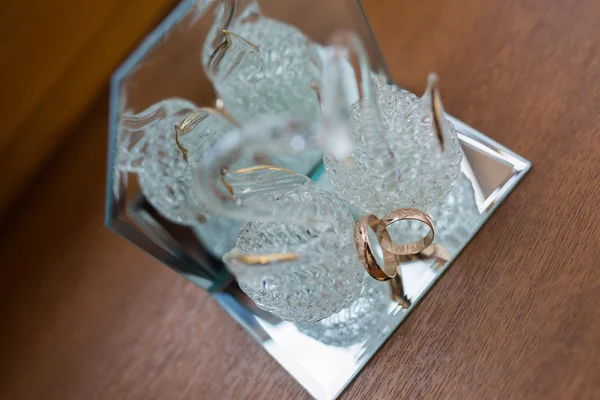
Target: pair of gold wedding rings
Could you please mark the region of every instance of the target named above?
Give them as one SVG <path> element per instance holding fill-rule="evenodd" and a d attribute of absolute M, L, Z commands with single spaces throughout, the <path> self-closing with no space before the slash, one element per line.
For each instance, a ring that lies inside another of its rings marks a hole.
<path fill-rule="evenodd" d="M 404 307 L 408 307 L 410 303 L 404 294 L 402 288 L 402 283 L 398 267 L 399 263 L 424 250 L 433 242 L 435 232 L 433 223 L 429 215 L 417 209 L 411 208 L 401 208 L 387 214 L 381 219 L 372 214 L 364 215 L 357 220 L 354 227 L 354 238 L 359 258 L 369 275 L 375 279 L 381 281 L 392 280 L 392 285 L 398 294 L 399 303 Z M 406 244 L 394 243 L 387 230 L 388 226 L 403 220 L 413 220 L 422 222 L 430 228 L 426 236 L 414 242 Z M 381 247 L 383 255 L 383 267 L 378 262 L 369 237 L 369 229 L 373 230 Z"/>

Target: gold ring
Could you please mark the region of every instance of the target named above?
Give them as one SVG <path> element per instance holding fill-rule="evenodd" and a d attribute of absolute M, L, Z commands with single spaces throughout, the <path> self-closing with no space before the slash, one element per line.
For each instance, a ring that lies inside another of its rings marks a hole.
<path fill-rule="evenodd" d="M 419 210 L 412 208 L 403 208 L 391 212 L 384 216 L 379 222 L 376 228 L 377 237 L 383 250 L 400 256 L 415 254 L 420 252 L 429 246 L 433 241 L 435 233 L 433 222 L 427 214 Z M 420 240 L 407 244 L 399 244 L 393 243 L 387 230 L 387 226 L 402 220 L 414 220 L 422 222 L 429 226 L 430 230 L 428 234 Z"/>
<path fill-rule="evenodd" d="M 398 262 L 395 255 L 383 250 L 384 264 L 383 270 L 377 261 L 373 252 L 368 235 L 368 228 L 375 230 L 381 221 L 373 214 L 368 214 L 360 217 L 354 225 L 354 238 L 356 247 L 358 252 L 358 256 L 363 265 L 371 277 L 380 281 L 385 281 L 394 278 L 397 274 L 397 268 Z M 388 232 L 384 230 L 382 234 L 384 237 Z"/>

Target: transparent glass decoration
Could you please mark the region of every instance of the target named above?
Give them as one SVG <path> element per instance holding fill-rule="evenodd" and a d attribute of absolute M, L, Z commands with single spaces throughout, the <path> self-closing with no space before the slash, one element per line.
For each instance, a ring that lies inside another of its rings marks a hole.
<path fill-rule="evenodd" d="M 140 189 L 145 198 L 161 216 L 174 223 L 192 227 L 201 238 L 211 245 L 210 248 L 218 254 L 227 250 L 232 245 L 231 240 L 239 230 L 239 224 L 232 223 L 230 220 L 207 213 L 204 205 L 196 199 L 192 192 L 193 179 L 192 170 L 206 149 L 212 145 L 219 137 L 232 128 L 232 124 L 220 116 L 206 113 L 190 102 L 182 99 L 173 98 L 161 101 L 136 114 L 124 113 L 119 126 L 119 131 L 121 147 L 117 153 L 119 167 L 118 172 L 137 173 Z M 191 113 L 199 116 L 188 134 L 176 135 L 176 127 Z M 210 233 L 216 229 L 228 233 L 219 237 Z"/>
<path fill-rule="evenodd" d="M 240 157 L 252 155 L 255 159 L 272 151 L 281 154 L 291 154 L 315 145 L 320 134 L 310 126 L 286 118 L 261 117 L 228 134 L 206 153 L 197 173 L 196 194 L 212 213 L 247 221 L 240 231 L 235 248 L 226 254 L 223 259 L 236 278 L 241 289 L 261 308 L 284 320 L 299 322 L 317 321 L 335 314 L 352 303 L 360 295 L 364 273 L 355 250 L 353 236 L 354 219 L 345 204 L 330 193 L 315 186 L 308 177 L 277 166 L 263 165 L 246 168 L 232 168 Z"/>
<path fill-rule="evenodd" d="M 326 152 L 324 162 L 328 176 L 338 195 L 360 209 L 381 216 L 388 212 L 401 207 L 410 207 L 427 210 L 444 199 L 457 181 L 460 170 L 462 154 L 455 129 L 445 116 L 439 95 L 436 75 L 430 75 L 426 92 L 421 99 L 409 92 L 388 84 L 383 78 L 372 73 L 366 53 L 360 40 L 353 33 L 339 33 L 334 38 L 326 56 L 322 61 L 324 72 L 320 84 L 323 97 L 327 97 L 329 92 L 343 90 L 349 107 L 345 121 L 335 121 L 338 125 L 343 122 L 351 132 L 355 145 L 351 157 L 340 161 Z M 351 54 L 355 54 L 359 65 L 356 72 L 359 79 L 354 79 Z M 324 105 L 324 122 L 330 120 L 331 109 Z"/>
<path fill-rule="evenodd" d="M 217 10 L 217 15 L 204 45 L 202 57 L 206 72 L 217 93 L 233 116 L 242 123 L 249 121 L 252 117 L 262 114 L 288 114 L 302 120 L 313 121 L 320 115 L 317 99 L 310 84 L 318 78 L 318 72 L 311 60 L 311 40 L 297 28 L 280 20 L 267 17 L 262 13 L 257 1 L 252 1 L 246 4 L 232 0 L 226 0 Z M 242 7 L 241 13 L 236 7 Z"/>
<path fill-rule="evenodd" d="M 183 0 L 140 45 L 113 75 L 110 87 L 110 113 L 109 170 L 107 188 L 106 224 L 111 229 L 211 294 L 215 303 L 222 307 L 315 398 L 325 400 L 334 399 L 360 371 L 386 340 L 409 314 L 390 298 L 384 314 L 381 320 L 373 323 L 369 332 L 362 334 L 359 319 L 368 313 L 348 313 L 344 310 L 318 322 L 300 324 L 281 320 L 257 307 L 240 289 L 222 261 L 223 255 L 235 247 L 240 227 L 249 222 L 239 215 L 233 220 L 206 209 L 208 223 L 191 226 L 174 223 L 155 208 L 146 198 L 138 183 L 139 160 L 131 153 L 131 161 L 119 153 L 136 152 L 122 141 L 135 145 L 136 139 L 145 135 L 141 130 L 121 135 L 128 118 L 165 99 L 181 98 L 197 105 L 212 105 L 216 100 L 202 55 L 208 34 L 214 27 L 224 0 Z M 404 290 L 414 307 L 442 276 L 457 255 L 526 173 L 531 163 L 462 122 L 448 116 L 456 128 L 463 153 L 462 171 L 470 183 L 463 195 L 455 192 L 464 185 L 459 181 L 445 200 L 428 210 L 436 222 L 436 252 L 401 263 Z M 325 58 L 341 46 L 329 46 L 332 32 L 342 29 L 357 33 L 366 47 L 372 72 L 390 84 L 401 87 L 408 82 L 393 82 L 359 2 L 343 0 L 259 0 L 261 15 L 295 27 L 302 32 Z M 225 182 L 231 185 L 238 199 L 262 198 L 271 189 L 299 190 L 306 180 L 281 171 L 255 171 L 252 175 L 235 173 L 242 166 L 230 165 L 229 172 L 225 171 Z M 264 149 L 255 149 L 250 165 L 271 164 L 311 178 L 317 187 L 332 190 L 322 163 L 322 155 L 312 156 L 312 150 L 287 155 L 270 153 L 268 158 L 262 157 Z M 349 102 L 335 101 L 340 107 L 333 122 L 327 121 L 328 132 L 344 131 L 350 120 L 350 106 L 360 98 L 352 64 L 343 62 L 348 73 L 341 74 L 341 89 L 353 88 L 341 96 Z M 474 208 L 457 206 L 451 202 L 473 201 L 470 191 L 474 191 L 479 218 L 475 225 L 463 221 Z M 234 22 L 246 9 L 251 0 L 235 0 Z M 335 153 L 336 147 L 323 143 L 329 154 L 339 158 L 338 166 L 349 161 L 342 151 Z M 190 158 L 199 153 L 191 148 L 194 132 L 181 140 L 189 149 Z M 343 315 L 355 315 L 357 326 L 338 318 Z M 228 196 L 228 188 L 217 178 L 221 194 Z M 301 135 L 294 143 L 298 145 L 312 138 Z M 341 337 L 337 342 L 330 334 L 339 328 Z M 283 99 L 282 113 L 294 104 Z M 286 212 L 291 219 L 299 209 L 291 207 Z M 267 205 L 258 214 L 268 214 L 274 207 Z M 316 96 L 311 87 L 308 101 L 315 102 Z M 242 109 L 238 117 L 241 123 L 247 116 Z M 288 182 L 273 188 L 273 180 L 282 181 Z M 331 72 L 337 74 L 339 64 L 333 63 Z M 301 221 L 291 225 L 311 224 L 315 221 Z M 402 226 L 398 223 L 390 226 L 390 231 Z M 362 294 L 347 307 L 352 309 Z M 253 215 L 251 223 L 263 220 Z M 244 270 L 262 265 L 244 265 Z M 322 98 L 332 94 L 321 90 Z M 187 112 L 174 123 L 180 124 Z M 212 241 L 222 242 L 215 248 Z M 262 208 L 258 200 L 254 206 Z"/>

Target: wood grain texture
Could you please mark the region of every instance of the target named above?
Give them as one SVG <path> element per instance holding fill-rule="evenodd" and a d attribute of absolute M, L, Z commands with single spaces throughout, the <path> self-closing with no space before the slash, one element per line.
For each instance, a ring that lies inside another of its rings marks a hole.
<path fill-rule="evenodd" d="M 0 119 L 2 123 L 0 135 L 0 215 L 5 211 L 65 140 L 65 133 L 85 111 L 89 109 L 102 91 L 112 72 L 140 39 L 176 4 L 178 0 L 118 0 L 90 1 L 58 0 L 54 1 L 36 0 L 31 1 L 5 0 L 0 6 L 0 58 L 1 72 Z"/>
<path fill-rule="evenodd" d="M 597 303 L 600 287 L 597 251 L 600 246 L 600 208 L 600 113 L 600 32 L 596 25 L 600 4 L 593 0 L 494 0 L 416 1 L 370 0 L 364 4 L 395 78 L 411 90 L 422 91 L 428 70 L 439 72 L 446 110 L 534 162 L 534 168 L 496 212 L 437 285 L 371 361 L 342 397 L 351 399 L 595 399 L 600 391 L 600 313 Z M 0 235 L 1 277 L 0 399 L 259 399 L 308 398 L 305 392 L 206 294 L 102 227 L 105 162 L 107 97 L 102 96 L 86 119 L 71 132 L 72 139 L 31 189 L 4 225 Z"/>

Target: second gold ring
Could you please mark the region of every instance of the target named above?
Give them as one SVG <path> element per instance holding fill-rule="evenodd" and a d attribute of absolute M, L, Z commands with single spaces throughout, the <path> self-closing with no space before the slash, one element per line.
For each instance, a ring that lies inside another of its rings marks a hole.
<path fill-rule="evenodd" d="M 417 209 L 411 208 L 402 208 L 389 213 L 382 218 L 377 225 L 376 230 L 377 237 L 383 250 L 398 255 L 410 255 L 419 253 L 430 245 L 434 241 L 435 232 L 433 222 L 427 214 Z M 393 243 L 387 229 L 388 226 L 402 220 L 414 220 L 419 221 L 425 224 L 429 227 L 429 231 L 426 236 L 414 242 L 406 244 L 398 243 Z"/>

